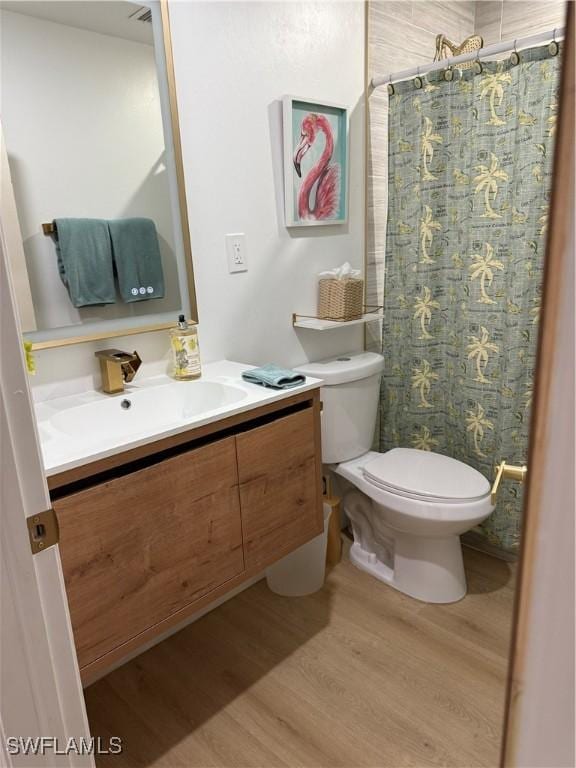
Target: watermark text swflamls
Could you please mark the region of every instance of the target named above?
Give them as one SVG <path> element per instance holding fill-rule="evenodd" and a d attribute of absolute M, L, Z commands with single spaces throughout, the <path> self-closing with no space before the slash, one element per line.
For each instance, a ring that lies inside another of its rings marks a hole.
<path fill-rule="evenodd" d="M 60 755 L 103 755 L 108 754 L 112 755 L 122 753 L 122 738 L 113 736 L 105 740 L 101 737 L 81 738 L 71 737 L 63 741 L 51 736 L 23 737 L 19 736 L 10 736 L 5 739 L 6 749 L 9 755 L 45 755 L 49 754 Z"/>

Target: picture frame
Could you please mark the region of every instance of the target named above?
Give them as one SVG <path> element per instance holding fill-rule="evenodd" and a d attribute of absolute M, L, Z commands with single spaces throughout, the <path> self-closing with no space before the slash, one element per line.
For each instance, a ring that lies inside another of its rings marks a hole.
<path fill-rule="evenodd" d="M 349 120 L 348 109 L 342 105 L 299 98 L 288 95 L 283 97 L 283 123 L 285 222 L 286 227 L 320 226 L 346 224 L 348 217 L 349 141 Z"/>

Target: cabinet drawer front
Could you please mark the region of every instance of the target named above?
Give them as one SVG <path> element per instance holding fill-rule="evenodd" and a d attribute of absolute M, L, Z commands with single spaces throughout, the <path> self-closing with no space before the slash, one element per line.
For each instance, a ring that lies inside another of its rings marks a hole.
<path fill-rule="evenodd" d="M 55 501 L 54 505 L 60 528 L 60 552 L 80 668 L 189 604 L 243 571 L 244 567 L 234 438 L 228 438 L 169 459 L 152 466 Z"/>
<path fill-rule="evenodd" d="M 267 565 L 320 533 L 323 527 L 321 503 L 321 473 L 319 435 L 319 411 L 315 406 L 236 436 L 245 561 L 247 568 Z"/>

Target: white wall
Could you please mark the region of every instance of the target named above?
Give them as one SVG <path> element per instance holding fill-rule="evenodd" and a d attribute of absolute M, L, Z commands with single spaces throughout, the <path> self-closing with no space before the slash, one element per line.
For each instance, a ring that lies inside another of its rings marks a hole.
<path fill-rule="evenodd" d="M 167 177 L 163 162 L 164 140 L 153 46 L 7 11 L 0 11 L 2 38 L 2 80 L 1 101 L 4 131 L 36 314 L 38 329 L 66 326 L 92 320 L 178 310 L 181 305 L 176 270 Z M 151 302 L 121 303 L 104 307 L 74 308 L 59 277 L 54 242 L 42 233 L 40 224 L 58 217 L 120 218 L 127 216 L 149 216 L 155 220 L 160 238 L 166 283 L 166 299 Z"/>
<path fill-rule="evenodd" d="M 317 272 L 348 260 L 360 269 L 363 264 L 363 54 L 363 4 L 356 2 L 230 2 L 172 2 L 170 9 L 193 253 L 203 354 L 206 359 L 231 358 L 257 363 L 272 361 L 288 365 L 361 346 L 362 330 L 340 329 L 326 333 L 292 330 L 291 312 L 315 313 Z M 349 225 L 286 230 L 283 221 L 281 99 L 284 94 L 345 104 L 351 111 L 350 210 Z M 249 272 L 229 275 L 225 257 L 224 234 L 245 232 Z"/>

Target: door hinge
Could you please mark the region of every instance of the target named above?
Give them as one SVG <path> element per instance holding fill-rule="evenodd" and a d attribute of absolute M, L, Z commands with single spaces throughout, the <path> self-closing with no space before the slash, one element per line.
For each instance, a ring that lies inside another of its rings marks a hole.
<path fill-rule="evenodd" d="M 59 542 L 59 530 L 58 521 L 54 510 L 52 508 L 26 518 L 29 535 L 31 550 L 34 555 Z"/>

